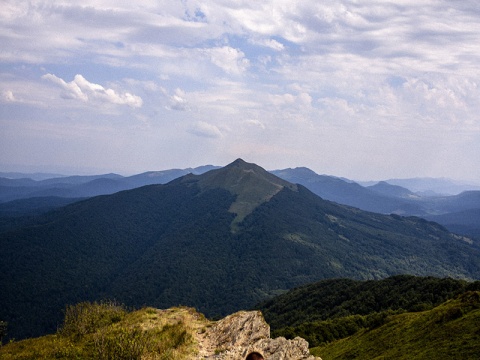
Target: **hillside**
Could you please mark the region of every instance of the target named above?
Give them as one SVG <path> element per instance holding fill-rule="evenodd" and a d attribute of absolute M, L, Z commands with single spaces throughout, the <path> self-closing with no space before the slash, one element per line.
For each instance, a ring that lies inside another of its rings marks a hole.
<path fill-rule="evenodd" d="M 113 302 L 91 303 L 86 302 L 68 306 L 65 310 L 65 317 L 55 334 L 9 343 L 0 347 L 0 358 L 8 360 L 34 359 L 38 360 L 57 359 L 173 359 L 177 360 L 212 359 L 222 360 L 245 359 L 253 351 L 269 359 L 316 360 L 310 353 L 325 359 L 436 359 L 440 358 L 457 359 L 477 359 L 480 348 L 478 325 L 480 318 L 480 292 L 468 291 L 429 310 L 389 315 L 348 337 L 312 348 L 308 351 L 308 342 L 298 337 L 293 340 L 271 336 L 269 327 L 259 311 L 242 311 L 228 316 L 218 321 L 210 321 L 192 308 L 178 307 L 161 310 L 146 306 L 139 310 L 127 311 L 124 306 Z"/>
<path fill-rule="evenodd" d="M 320 175 L 307 168 L 286 169 L 272 171 L 272 173 L 290 182 L 300 184 L 304 186 L 317 195 L 327 200 L 361 209 L 367 211 L 382 213 L 415 213 L 420 212 L 419 206 L 403 198 L 397 198 L 377 192 L 370 188 L 364 187 L 356 183 L 332 176 Z"/>
<path fill-rule="evenodd" d="M 469 282 L 447 278 L 419 277 L 408 275 L 398 275 L 386 279 L 362 281 L 349 279 L 329 279 L 299 287 L 256 306 L 256 308 L 262 311 L 272 328 L 273 334 L 290 338 L 300 336 L 308 340 L 311 346 L 317 346 L 323 343 L 346 337 L 364 328 L 383 322 L 385 316 L 401 312 L 416 312 L 431 309 L 450 299 L 454 298 L 468 291 L 480 291 L 480 281 Z"/>
<path fill-rule="evenodd" d="M 286 180 L 303 185 L 311 191 L 324 199 L 351 206 L 367 211 L 388 214 L 393 213 L 405 216 L 417 216 L 430 220 L 438 222 L 448 228 L 450 231 L 480 239 L 480 233 L 478 227 L 480 223 L 480 191 L 467 191 L 451 196 L 435 194 L 423 195 L 428 188 L 432 194 L 432 189 L 451 189 L 455 188 L 455 183 L 444 179 L 408 179 L 404 181 L 396 180 L 382 181 L 369 186 L 361 186 L 354 182 L 326 175 L 319 175 L 307 168 L 283 169 L 271 172 Z M 479 189 L 473 185 L 458 186 L 457 189 Z M 422 189 L 424 193 L 413 193 L 411 189 Z M 410 190 L 394 184 L 404 184 L 411 187 Z"/>
<path fill-rule="evenodd" d="M 464 360 L 477 359 L 480 352 L 480 334 L 478 326 L 480 322 L 480 291 L 464 293 L 456 299 L 447 301 L 431 310 L 420 312 L 399 314 L 388 317 L 382 326 L 361 331 L 350 337 L 329 343 L 311 350 L 314 355 L 321 356 L 323 360 L 344 359 L 409 359 L 460 359 Z"/>
<path fill-rule="evenodd" d="M 207 359 L 228 360 L 250 358 L 250 354 L 255 353 L 269 359 L 282 359 L 313 360 L 317 359 L 309 353 L 307 342 L 303 339 L 287 340 L 283 338 L 271 339 L 269 326 L 258 311 L 238 312 L 218 321 L 209 321 L 200 313 L 191 308 L 179 307 L 162 310 L 146 307 L 129 313 L 123 306 L 111 302 L 83 303 L 66 307 L 64 320 L 56 334 L 12 343 L 0 347 L 0 358 L 7 360 L 34 359 L 38 360 L 47 359 L 137 360 L 146 359 L 181 360 Z"/>
<path fill-rule="evenodd" d="M 451 231 L 460 234 L 465 234 L 480 239 L 480 208 L 476 209 L 473 209 L 433 216 L 426 217 L 429 220 L 434 221 L 440 223 L 446 227 Z"/>
<path fill-rule="evenodd" d="M 94 197 L 18 223 L 10 227 L 4 224 L 0 239 L 2 250 L 0 268 L 0 319 L 9 322 L 11 336 L 17 338 L 36 336 L 55 331 L 61 319 L 61 311 L 67 304 L 113 298 L 129 306 L 139 307 L 145 304 L 165 309 L 180 304 L 195 307 L 210 317 L 224 316 L 300 285 L 322 279 L 344 277 L 360 279 L 375 279 L 403 273 L 472 279 L 480 279 L 480 250 L 476 241 L 453 235 L 437 224 L 416 218 L 406 218 L 369 213 L 323 200 L 302 186 L 289 183 L 274 176 L 255 164 L 249 164 L 239 159 L 228 166 L 199 175 L 187 175 L 164 185 L 151 185 L 110 195 Z"/>

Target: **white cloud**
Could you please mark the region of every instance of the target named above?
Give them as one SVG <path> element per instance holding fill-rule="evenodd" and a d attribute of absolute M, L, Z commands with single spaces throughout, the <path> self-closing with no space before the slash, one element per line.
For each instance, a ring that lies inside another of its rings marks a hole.
<path fill-rule="evenodd" d="M 202 121 L 198 121 L 187 131 L 190 132 L 190 133 L 201 137 L 212 138 L 221 138 L 222 134 L 218 127 L 214 125 Z"/>
<path fill-rule="evenodd" d="M 62 79 L 52 74 L 47 74 L 42 76 L 42 80 L 43 79 L 50 81 L 63 88 L 64 92 L 62 93 L 62 97 L 66 99 L 76 99 L 81 100 L 85 102 L 88 101 L 88 95 L 83 92 L 80 87 L 78 83 L 74 80 L 68 83 Z M 77 74 L 76 78 L 79 76 Z"/>
<path fill-rule="evenodd" d="M 60 86 L 64 91 L 61 96 L 67 99 L 76 99 L 84 102 L 93 101 L 97 101 L 120 105 L 127 105 L 133 108 L 138 108 L 142 106 L 143 102 L 141 98 L 128 92 L 119 93 L 112 89 L 103 87 L 102 85 L 92 83 L 87 80 L 81 75 L 77 74 L 72 81 L 67 83 L 62 79 L 52 74 L 47 74 L 42 76 L 43 79 L 50 81 Z"/>
<path fill-rule="evenodd" d="M 312 98 L 307 92 L 302 92 L 296 95 L 287 93 L 280 95 L 275 94 L 270 96 L 271 101 L 274 105 L 279 106 L 289 106 L 294 105 L 300 108 L 309 107 L 312 102 Z"/>
<path fill-rule="evenodd" d="M 259 39 L 255 38 L 251 38 L 250 40 L 249 38 L 249 42 L 255 45 L 263 46 L 272 49 L 276 51 L 283 51 L 285 48 L 283 44 L 274 39 L 263 39 L 265 38 Z"/>
<path fill-rule="evenodd" d="M 16 100 L 14 95 L 12 91 L 8 90 L 6 90 L 2 92 L 2 99 L 7 102 L 15 102 Z"/>
<path fill-rule="evenodd" d="M 241 74 L 248 68 L 249 64 L 249 60 L 245 58 L 245 54 L 241 51 L 237 49 L 227 46 L 223 46 L 225 47 L 206 49 L 205 51 L 209 56 L 213 64 L 219 67 L 227 73 L 235 75 Z"/>
<path fill-rule="evenodd" d="M 338 117 L 343 115 L 352 116 L 357 113 L 356 109 L 351 106 L 345 99 L 333 98 L 323 98 L 318 100 L 318 101 L 324 112 L 324 114 L 327 114 L 331 116 L 336 116 Z"/>
<path fill-rule="evenodd" d="M 186 95 L 184 91 L 178 88 L 177 88 L 172 96 L 169 96 L 169 104 L 167 107 L 168 109 L 182 111 L 186 111 L 190 109 L 188 102 L 186 98 Z"/>
<path fill-rule="evenodd" d="M 255 119 L 251 119 L 244 121 L 249 125 L 258 127 L 262 129 L 265 129 L 265 125 L 260 121 Z"/>

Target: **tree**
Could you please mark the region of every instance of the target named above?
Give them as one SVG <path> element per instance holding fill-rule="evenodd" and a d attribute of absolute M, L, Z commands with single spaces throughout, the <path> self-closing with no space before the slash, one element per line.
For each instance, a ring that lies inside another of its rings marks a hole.
<path fill-rule="evenodd" d="M 6 336 L 7 332 L 7 327 L 8 323 L 4 321 L 0 321 L 0 347 L 3 343 L 3 338 Z"/>

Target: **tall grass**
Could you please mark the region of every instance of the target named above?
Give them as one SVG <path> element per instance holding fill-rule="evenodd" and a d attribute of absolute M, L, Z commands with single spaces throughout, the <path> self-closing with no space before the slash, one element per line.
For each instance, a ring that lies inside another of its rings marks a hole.
<path fill-rule="evenodd" d="M 194 309 L 178 308 L 162 311 L 151 308 L 145 308 L 129 313 L 124 306 L 112 301 L 103 302 L 84 302 L 66 307 L 64 320 L 56 334 L 34 339 L 29 339 L 8 344 L 0 348 L 0 359 L 17 360 L 33 359 L 37 360 L 58 359 L 107 360 L 174 360 L 191 359 L 196 350 L 194 337 L 192 333 L 192 320 L 202 323 L 207 319 L 197 315 Z"/>
<path fill-rule="evenodd" d="M 93 333 L 101 328 L 121 321 L 127 313 L 125 307 L 113 301 L 104 301 L 102 302 L 96 302 L 92 303 L 88 302 L 82 302 L 75 305 L 68 305 L 65 310 L 65 315 L 63 323 L 58 333 L 61 335 L 76 338 L 80 338 L 85 335 Z"/>

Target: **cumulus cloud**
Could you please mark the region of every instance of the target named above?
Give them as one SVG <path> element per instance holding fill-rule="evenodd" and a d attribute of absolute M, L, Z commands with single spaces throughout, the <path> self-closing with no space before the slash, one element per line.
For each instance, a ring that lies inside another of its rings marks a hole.
<path fill-rule="evenodd" d="M 347 116 L 354 116 L 357 112 L 358 109 L 356 109 L 344 99 L 336 98 L 320 98 L 318 102 L 324 115 L 335 116 L 337 117 L 346 115 Z"/>
<path fill-rule="evenodd" d="M 281 51 L 285 49 L 284 45 L 278 41 L 274 39 L 263 39 L 265 38 L 259 39 L 255 38 L 251 38 L 250 40 L 249 38 L 249 42 L 255 45 L 262 46 L 269 48 L 276 51 Z"/>
<path fill-rule="evenodd" d="M 245 121 L 248 125 L 253 126 L 260 127 L 258 128 L 265 129 L 265 125 L 260 121 L 255 119 L 250 119 Z"/>
<path fill-rule="evenodd" d="M 168 109 L 173 110 L 182 111 L 186 111 L 190 109 L 188 102 L 186 98 L 186 95 L 184 91 L 178 88 L 177 88 L 174 93 L 173 95 L 169 96 L 169 104 L 167 107 Z"/>
<path fill-rule="evenodd" d="M 8 90 L 6 90 L 2 92 L 2 99 L 6 102 L 15 102 L 16 100 L 14 95 L 12 91 Z"/>
<path fill-rule="evenodd" d="M 201 137 L 212 138 L 221 138 L 222 134 L 218 127 L 214 125 L 202 121 L 198 121 L 187 131 L 190 133 Z"/>
<path fill-rule="evenodd" d="M 279 95 L 271 95 L 270 99 L 273 104 L 277 106 L 287 106 L 295 104 L 297 106 L 301 107 L 310 106 L 312 102 L 312 97 L 308 93 L 302 92 L 297 95 L 287 93 Z"/>
<path fill-rule="evenodd" d="M 245 54 L 241 51 L 237 49 L 227 46 L 222 47 L 206 49 L 205 52 L 210 56 L 211 62 L 223 70 L 227 73 L 237 75 L 242 73 L 248 68 L 249 64 L 249 60 L 245 58 Z"/>
<path fill-rule="evenodd" d="M 102 85 L 92 83 L 87 80 L 81 75 L 77 74 L 72 82 L 66 82 L 62 79 L 52 74 L 47 74 L 42 76 L 43 79 L 50 81 L 63 89 L 62 97 L 66 99 L 73 99 L 80 100 L 84 102 L 93 101 L 97 101 L 120 105 L 127 105 L 133 108 L 138 108 L 142 106 L 143 101 L 140 97 L 130 93 L 129 92 L 119 93 L 112 89 L 103 87 Z"/>

